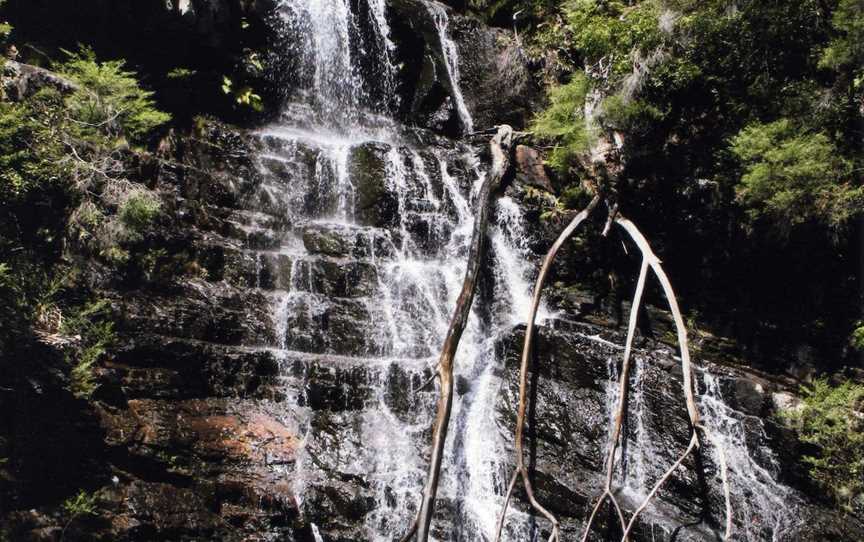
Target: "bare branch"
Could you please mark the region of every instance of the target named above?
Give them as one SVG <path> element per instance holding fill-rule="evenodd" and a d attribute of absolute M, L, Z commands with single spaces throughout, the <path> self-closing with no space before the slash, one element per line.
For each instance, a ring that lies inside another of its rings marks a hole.
<path fill-rule="evenodd" d="M 537 279 L 534 290 L 531 309 L 528 317 L 520 368 L 520 396 L 515 433 L 516 463 L 516 472 L 523 480 L 527 496 L 532 507 L 548 519 L 552 524 L 552 533 L 549 540 L 557 540 L 559 536 L 559 528 L 557 519 L 536 500 L 526 466 L 524 462 L 523 439 L 525 418 L 527 407 L 528 365 L 530 358 L 536 315 L 539 308 L 543 288 L 546 278 L 559 249 L 578 227 L 589 215 L 601 200 L 598 194 L 591 201 L 586 208 L 576 215 L 552 245 L 545 258 Z M 510 498 L 508 498 L 503 509 L 496 540 L 499 539 Z"/>
<path fill-rule="evenodd" d="M 453 390 L 453 363 L 460 339 L 468 320 L 476 288 L 476 284 L 484 254 L 490 201 L 493 190 L 498 187 L 510 164 L 510 150 L 512 143 L 513 131 L 510 126 L 503 125 L 498 127 L 497 133 L 490 142 L 492 165 L 480 189 L 477 200 L 476 214 L 463 286 L 459 296 L 438 363 L 438 374 L 440 378 L 440 392 L 432 438 L 432 452 L 427 479 L 420 508 L 416 522 L 416 537 L 419 542 L 424 542 L 428 540 L 430 526 L 434 510 L 446 437 L 452 408 Z M 413 533 L 409 532 L 405 539 L 410 538 Z"/>
<path fill-rule="evenodd" d="M 617 500 L 612 492 L 612 483 L 614 472 L 615 457 L 626 411 L 630 369 L 630 359 L 637 321 L 649 265 L 647 258 L 643 257 L 633 301 L 631 305 L 627 335 L 619 385 L 618 407 L 606 461 L 607 475 L 604 490 L 597 502 L 586 525 L 582 539 L 583 542 L 587 540 L 593 520 L 600 507 L 607 497 L 612 501 L 617 511 L 622 526 L 622 530 L 626 530 L 626 523 Z M 610 220 L 617 209 L 610 211 Z"/>

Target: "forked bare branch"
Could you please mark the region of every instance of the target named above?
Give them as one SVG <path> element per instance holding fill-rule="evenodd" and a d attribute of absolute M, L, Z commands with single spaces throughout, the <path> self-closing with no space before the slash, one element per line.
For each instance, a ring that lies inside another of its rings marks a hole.
<path fill-rule="evenodd" d="M 528 372 L 536 315 L 539 307 L 545 280 L 557 254 L 563 244 L 589 215 L 601 200 L 598 194 L 591 201 L 586 208 L 577 214 L 555 241 L 545 257 L 535 284 L 531 309 L 528 316 L 520 368 L 520 393 L 515 434 L 515 444 L 516 468 L 506 496 L 504 508 L 499 521 L 495 541 L 500 540 L 508 505 L 510 501 L 516 480 L 521 476 L 531 506 L 549 520 L 553 526 L 549 541 L 558 540 L 559 536 L 559 528 L 557 519 L 536 500 L 526 465 L 524 464 L 523 440 L 525 417 L 527 409 Z"/>

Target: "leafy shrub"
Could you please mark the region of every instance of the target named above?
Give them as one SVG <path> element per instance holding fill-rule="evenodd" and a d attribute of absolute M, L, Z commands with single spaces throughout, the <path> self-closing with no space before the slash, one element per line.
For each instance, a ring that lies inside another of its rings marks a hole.
<path fill-rule="evenodd" d="M 850 345 L 855 349 L 859 351 L 864 351 L 864 322 L 858 321 L 850 337 Z"/>
<path fill-rule="evenodd" d="M 259 94 L 255 93 L 253 88 L 247 85 L 236 88 L 234 82 L 226 76 L 223 76 L 223 83 L 221 87 L 224 94 L 229 95 L 233 95 L 235 101 L 238 105 L 250 107 L 257 112 L 263 111 L 264 106 L 262 98 Z"/>
<path fill-rule="evenodd" d="M 62 172 L 57 163 L 63 151 L 56 131 L 57 122 L 56 113 L 60 102 L 58 94 L 51 91 L 43 91 L 24 103 L 12 103 L 0 101 L 0 206 L 11 205 L 22 201 L 31 193 L 41 190 L 47 190 L 62 181 Z"/>
<path fill-rule="evenodd" d="M 640 131 L 661 120 L 664 115 L 656 106 L 641 100 L 627 100 L 618 93 L 603 101 L 603 123 L 613 129 L 629 132 Z"/>
<path fill-rule="evenodd" d="M 57 67 L 60 73 L 79 84 L 80 88 L 68 97 L 66 103 L 71 117 L 81 136 L 87 139 L 95 135 L 115 138 L 125 135 L 130 141 L 138 143 L 144 141 L 151 131 L 169 121 L 171 116 L 157 109 L 152 99 L 153 93 L 140 87 L 135 73 L 124 69 L 125 63 L 121 60 L 98 62 L 92 49 L 82 48 L 78 53 L 67 52 L 69 59 Z"/>
<path fill-rule="evenodd" d="M 155 194 L 149 191 L 140 190 L 131 194 L 123 203 L 120 207 L 118 213 L 121 222 L 135 235 L 139 235 L 151 225 L 158 215 L 161 208 L 161 203 Z"/>
<path fill-rule="evenodd" d="M 95 371 L 95 367 L 110 345 L 114 343 L 116 339 L 113 324 L 110 318 L 109 304 L 106 299 L 92 301 L 75 311 L 63 321 L 62 331 L 67 335 L 80 337 L 80 347 L 67 353 L 67 360 L 72 366 L 70 373 L 70 390 L 77 398 L 89 398 L 98 387 Z"/>
<path fill-rule="evenodd" d="M 864 61 L 864 7 L 860 0 L 840 0 L 832 16 L 832 23 L 839 36 L 831 41 L 824 51 L 820 60 L 820 66 L 838 70 L 846 67 L 850 67 L 861 71 L 861 66 Z"/>
<path fill-rule="evenodd" d="M 590 132 L 585 120 L 583 112 L 589 85 L 586 76 L 577 73 L 569 83 L 550 90 L 550 106 L 535 118 L 532 128 L 538 137 L 554 141 L 557 144 L 549 156 L 549 162 L 552 167 L 564 173 L 575 164 L 579 153 L 584 152 L 590 145 Z"/>
<path fill-rule="evenodd" d="M 647 52 L 661 45 L 662 37 L 658 23 L 660 12 L 659 2 L 645 1 L 633 4 L 620 2 L 601 2 L 594 0 L 570 0 L 563 5 L 569 27 L 572 31 L 572 45 L 579 50 L 589 63 L 595 63 L 603 59 L 606 64 L 610 66 L 611 76 L 616 79 L 628 74 L 632 69 L 631 55 L 638 50 Z"/>
<path fill-rule="evenodd" d="M 862 188 L 852 186 L 848 181 L 851 175 L 851 164 L 841 156 L 824 133 L 801 133 L 787 118 L 766 124 L 750 124 L 731 140 L 731 150 L 744 166 L 744 172 L 737 190 L 738 200 L 747 208 L 749 216 L 753 221 L 766 217 L 781 233 L 787 234 L 793 226 L 810 221 L 815 221 L 836 229 L 845 224 L 851 217 L 860 212 L 864 196 Z"/>
<path fill-rule="evenodd" d="M 838 386 L 831 386 L 824 378 L 814 382 L 811 387 L 803 389 L 804 399 L 800 409 L 785 413 L 786 417 L 796 424 L 801 441 L 817 446 L 818 454 L 804 457 L 804 461 L 810 466 L 810 475 L 835 498 L 838 504 L 848 511 L 864 512 L 864 385 L 856 384 L 848 381 Z"/>
<path fill-rule="evenodd" d="M 64 512 L 69 515 L 71 519 L 82 516 L 89 515 L 95 515 L 98 509 L 97 500 L 97 493 L 90 494 L 81 489 L 76 495 L 65 500 L 62 505 Z"/>

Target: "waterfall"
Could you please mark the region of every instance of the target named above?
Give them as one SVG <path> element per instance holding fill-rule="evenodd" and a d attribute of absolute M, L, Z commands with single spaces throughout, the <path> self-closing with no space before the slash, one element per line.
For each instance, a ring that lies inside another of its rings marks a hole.
<path fill-rule="evenodd" d="M 765 444 L 768 440 L 763 419 L 733 409 L 724 399 L 721 387 L 722 379 L 705 367 L 699 367 L 696 374 L 701 377 L 699 409 L 713 441 L 703 443 L 711 457 L 714 476 L 712 486 L 718 491 L 722 484 L 719 471 L 720 453 L 725 455 L 735 514 L 733 528 L 734 540 L 786 540 L 795 525 L 800 498 L 793 490 L 778 481 L 780 468 L 773 451 Z M 632 502 L 642 502 L 668 466 L 669 452 L 657 448 L 656 439 L 658 419 L 664 415 L 647 398 L 649 385 L 652 393 L 659 393 L 650 380 L 663 377 L 651 366 L 650 354 L 636 350 L 632 358 L 630 389 L 625 437 L 617 456 L 616 485 L 621 488 L 619 495 Z M 606 402 L 609 427 L 611 427 L 618 404 L 619 356 L 609 357 Z M 671 534 L 681 520 L 668 520 L 662 510 L 656 510 L 655 502 L 649 509 L 654 511 L 651 528 Z M 723 510 L 714 510 L 719 518 Z M 754 428 L 760 439 L 753 438 Z"/>
<path fill-rule="evenodd" d="M 280 361 L 285 413 L 301 428 L 294 466 L 280 466 L 314 540 L 363 538 L 383 542 L 398 538 L 415 517 L 426 475 L 426 459 L 437 392 L 425 384 L 433 372 L 463 280 L 477 194 L 486 174 L 476 149 L 463 143 L 438 139 L 430 146 L 392 118 L 395 95 L 395 54 L 384 0 L 280 0 L 278 13 L 284 29 L 286 65 L 291 66 L 284 109 L 278 121 L 256 133 L 261 149 L 255 158 L 263 180 L 258 190 L 245 196 L 249 211 L 239 226 L 247 240 L 253 287 L 270 292 L 276 338 L 271 346 Z M 499 341 L 526 319 L 531 303 L 532 254 L 523 210 L 507 196 L 496 199 L 489 231 L 490 295 L 478 295 L 455 360 L 457 386 L 438 496 L 448 523 L 442 527 L 453 540 L 488 540 L 493 536 L 512 462 L 510 445 L 498 428 L 504 357 Z M 707 424 L 727 453 L 734 492 L 754 496 L 737 509 L 736 530 L 755 540 L 782 536 L 794 498 L 777 480 L 769 462 L 756 460 L 743 430 L 743 415 L 726 406 L 717 379 L 704 371 L 701 407 Z M 620 447 L 622 496 L 632 502 L 642 500 L 668 463 L 654 443 L 657 430 L 648 377 L 653 369 L 647 352 L 634 353 L 627 441 Z M 444 6 L 430 0 L 423 3 L 437 28 L 453 99 L 464 131 L 472 131 L 472 120 L 461 93 L 457 47 L 448 34 L 449 18 Z M 611 417 L 616 405 L 616 379 L 621 347 L 592 332 L 574 334 L 610 356 L 606 407 Z M 536 539 L 540 530 L 518 506 L 512 509 L 503 538 L 508 541 Z M 670 533 L 673 524 L 652 506 L 645 520 Z M 556 317 L 542 306 L 538 321 Z"/>
<path fill-rule="evenodd" d="M 745 425 L 756 426 L 763 437 L 763 442 L 768 440 L 764 433 L 764 421 L 758 417 L 750 416 L 733 409 L 724 401 L 720 378 L 706 370 L 702 372 L 704 391 L 700 403 L 706 423 L 714 439 L 712 445 L 714 454 L 724 453 L 728 462 L 730 486 L 733 494 L 750 496 L 736 503 L 735 521 L 739 536 L 746 540 L 771 540 L 777 542 L 788 539 L 790 529 L 796 525 L 796 508 L 802 503 L 795 492 L 777 481 L 780 468 L 774 453 L 766 446 L 759 444 L 753 445 Z"/>
<path fill-rule="evenodd" d="M 358 4 L 344 0 L 281 0 L 278 12 L 284 31 L 286 64 L 295 67 L 281 120 L 257 132 L 263 147 L 257 159 L 265 184 L 249 203 L 261 211 L 281 214 L 288 231 L 270 234 L 279 240 L 266 254 L 284 260 L 285 287 L 273 293 L 273 315 L 286 386 L 287 404 L 304 429 L 291 483 L 316 540 L 328 540 L 333 518 L 316 516 L 327 491 L 337 491 L 345 477 L 365 480 L 363 502 L 372 502 L 364 516 L 366 539 L 388 541 L 398 537 L 414 518 L 428 467 L 423 459 L 435 405 L 435 390 L 418 391 L 434 368 L 463 279 L 473 224 L 473 202 L 486 174 L 473 148 L 457 142 L 427 148 L 413 140 L 390 116 L 395 99 L 394 45 L 390 37 L 385 1 L 373 0 Z M 480 317 L 482 301 L 476 302 L 456 358 L 456 377 L 471 385 L 455 403 L 439 497 L 458 504 L 453 529 L 471 538 L 491 535 L 502 498 L 502 475 L 509 460 L 494 421 L 493 409 L 501 378 L 493 370 L 502 364 L 492 345 L 500 333 L 526 317 L 530 294 L 524 221 L 517 204 L 506 198 L 498 202 L 490 252 L 496 265 L 494 321 L 489 324 Z M 441 5 L 431 2 L 425 4 L 436 25 L 454 101 L 464 130 L 471 131 L 472 122 L 460 89 L 457 47 L 447 33 L 449 19 Z M 268 231 L 264 225 L 252 225 L 253 235 Z"/>
<path fill-rule="evenodd" d="M 464 133 L 469 133 L 473 131 L 473 120 L 466 106 L 460 85 L 459 56 L 456 44 L 450 37 L 448 32 L 449 18 L 444 7 L 434 0 L 423 0 L 435 24 L 441 46 L 443 58 L 456 108 Z"/>

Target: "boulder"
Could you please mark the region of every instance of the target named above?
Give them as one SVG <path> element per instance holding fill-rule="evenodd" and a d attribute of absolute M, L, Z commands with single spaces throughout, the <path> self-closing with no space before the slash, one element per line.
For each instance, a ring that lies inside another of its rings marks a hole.
<path fill-rule="evenodd" d="M 2 60 L 2 76 L 0 76 L 0 83 L 4 97 L 12 101 L 20 101 L 30 97 L 45 88 L 51 88 L 65 94 L 72 92 L 78 87 L 75 83 L 55 73 L 45 69 L 11 60 Z"/>
<path fill-rule="evenodd" d="M 531 147 L 523 145 L 517 145 L 515 151 L 515 165 L 516 181 L 524 185 L 540 189 L 550 193 L 554 193 L 554 188 L 546 171 L 543 158 L 537 150 Z"/>

